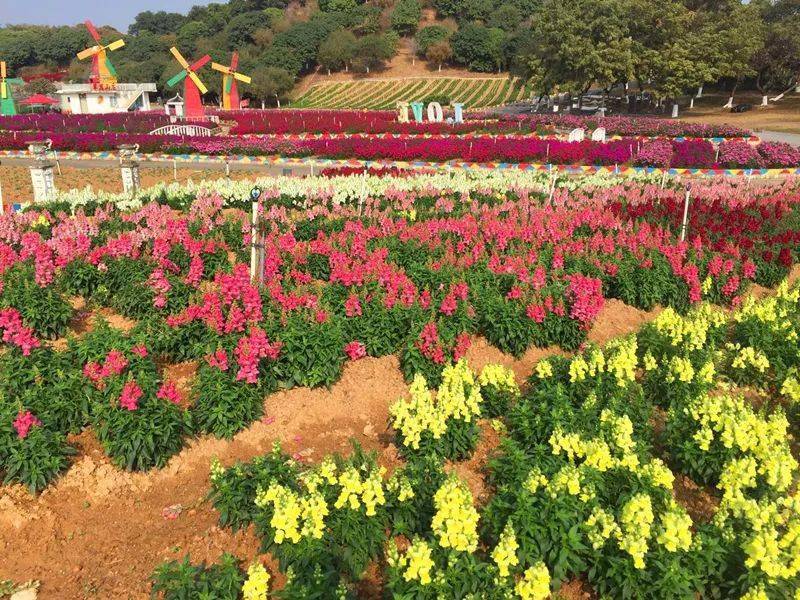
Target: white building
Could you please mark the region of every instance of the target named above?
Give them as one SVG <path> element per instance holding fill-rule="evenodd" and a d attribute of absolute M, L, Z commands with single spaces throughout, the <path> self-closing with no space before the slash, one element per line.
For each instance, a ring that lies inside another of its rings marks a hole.
<path fill-rule="evenodd" d="M 156 93 L 156 83 L 118 83 L 114 88 L 102 89 L 87 83 L 83 84 L 63 84 L 57 92 L 60 99 L 62 112 L 74 114 L 96 114 L 135 111 L 140 110 L 146 111 L 151 109 L 150 93 Z"/>

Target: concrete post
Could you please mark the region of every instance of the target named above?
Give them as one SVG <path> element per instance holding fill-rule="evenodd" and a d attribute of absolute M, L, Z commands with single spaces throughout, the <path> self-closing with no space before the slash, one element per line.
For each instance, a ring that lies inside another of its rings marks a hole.
<path fill-rule="evenodd" d="M 35 203 L 47 202 L 53 200 L 56 192 L 54 180 L 54 174 L 53 170 L 55 165 L 48 157 L 52 144 L 51 140 L 47 140 L 34 142 L 29 145 L 29 151 L 35 160 L 35 163 L 30 168 L 33 191 L 33 199 Z"/>
<path fill-rule="evenodd" d="M 137 155 L 139 145 L 126 145 L 118 146 L 119 152 L 121 173 L 124 193 L 132 196 L 136 194 L 140 188 L 140 184 L 139 161 Z"/>

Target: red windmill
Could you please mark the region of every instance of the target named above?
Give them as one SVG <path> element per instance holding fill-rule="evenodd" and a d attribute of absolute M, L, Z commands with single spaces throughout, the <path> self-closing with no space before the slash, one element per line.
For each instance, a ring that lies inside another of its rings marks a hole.
<path fill-rule="evenodd" d="M 81 61 L 91 56 L 92 60 L 92 73 L 90 81 L 94 87 L 113 88 L 117 82 L 117 73 L 113 65 L 108 57 L 108 52 L 117 50 L 125 45 L 124 40 L 120 39 L 107 45 L 103 45 L 100 34 L 90 20 L 86 20 L 85 25 L 91 36 L 94 40 L 96 44 L 77 54 L 77 58 Z"/>
<path fill-rule="evenodd" d="M 168 87 L 173 87 L 182 81 L 184 82 L 184 110 L 186 118 L 202 118 L 204 115 L 204 108 L 201 101 L 201 96 L 207 93 L 207 89 L 195 72 L 207 64 L 211 59 L 209 55 L 204 56 L 191 65 L 186 61 L 177 48 L 172 47 L 170 51 L 183 69 L 166 83 Z"/>
<path fill-rule="evenodd" d="M 250 84 L 252 78 L 237 71 L 239 59 L 238 52 L 233 52 L 230 67 L 212 61 L 212 69 L 223 73 L 222 90 L 222 107 L 226 110 L 238 110 L 241 106 L 240 98 L 238 93 L 237 80 Z"/>

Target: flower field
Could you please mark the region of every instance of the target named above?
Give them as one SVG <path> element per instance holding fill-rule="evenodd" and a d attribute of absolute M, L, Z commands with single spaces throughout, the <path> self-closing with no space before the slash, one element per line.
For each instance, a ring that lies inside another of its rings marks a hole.
<path fill-rule="evenodd" d="M 452 102 L 464 102 L 467 107 L 477 109 L 496 106 L 522 99 L 526 96 L 525 89 L 520 80 L 501 77 L 445 78 L 413 78 L 339 82 L 314 85 L 292 104 L 297 108 L 351 109 L 370 109 L 374 110 L 393 109 L 398 101 L 421 101 L 430 97 L 445 98 Z"/>
<path fill-rule="evenodd" d="M 794 181 L 750 187 L 735 183 L 695 183 L 686 241 L 679 241 L 684 192 L 676 183 L 594 178 L 550 181 L 545 174 L 421 175 L 334 173 L 316 178 L 263 180 L 259 237 L 264 246 L 262 284 L 251 282 L 248 183 L 220 182 L 193 187 L 163 186 L 134 199 L 73 198 L 0 216 L 0 470 L 6 499 L 0 504 L 1 548 L 63 522 L 61 535 L 46 534 L 47 548 L 20 548 L 0 564 L 0 579 L 39 579 L 46 597 L 79 596 L 88 587 L 105 596 L 241 598 L 543 598 L 575 592 L 611 598 L 794 598 L 800 586 L 800 532 L 795 435 L 800 424 L 800 288 L 792 283 L 800 245 L 800 186 Z M 642 317 L 615 330 L 623 337 L 592 335 L 611 309 Z"/>
<path fill-rule="evenodd" d="M 218 111 L 211 113 L 235 125 L 230 132 L 238 135 L 261 134 L 405 133 L 452 134 L 483 133 L 529 133 L 552 134 L 582 128 L 590 132 L 600 127 L 606 129 L 608 135 L 635 137 L 747 138 L 752 135 L 751 131 L 728 125 L 711 125 L 643 116 L 609 117 L 587 117 L 575 115 L 493 116 L 486 114 L 468 114 L 464 123 L 454 124 L 422 122 L 399 123 L 393 106 L 391 110 L 266 110 Z M 161 112 L 138 112 L 124 114 L 82 115 L 32 114 L 0 117 L 0 131 L 10 132 L 111 133 L 146 133 L 169 123 L 169 118 Z M 213 123 L 200 123 L 211 128 Z"/>
<path fill-rule="evenodd" d="M 51 139 L 55 150 L 86 152 L 114 151 L 120 144 L 138 144 L 141 152 L 180 155 L 316 157 L 338 159 L 442 162 L 451 161 L 485 163 L 493 162 L 568 165 L 630 165 L 651 167 L 728 168 L 768 168 L 795 167 L 800 164 L 800 149 L 787 143 L 761 142 L 756 147 L 740 141 L 721 142 L 716 150 L 712 143 L 702 139 L 684 140 L 659 139 L 645 142 L 635 138 L 616 139 L 608 142 L 582 141 L 571 142 L 558 139 L 514 135 L 465 137 L 429 136 L 378 137 L 362 134 L 343 137 L 268 136 L 254 137 L 226 136 L 210 137 L 134 134 L 69 134 L 32 133 L 23 135 L 0 136 L 0 148 L 25 151 L 30 141 Z"/>
<path fill-rule="evenodd" d="M 729 126 L 711 126 L 645 117 L 623 118 L 591 118 L 551 115 L 490 119 L 479 115 L 461 124 L 431 123 L 399 123 L 392 111 L 331 111 L 311 110 L 291 111 L 269 110 L 265 111 L 241 111 L 224 115 L 226 135 L 205 136 L 151 135 L 147 132 L 166 122 L 166 116 L 149 113 L 121 118 L 114 116 L 95 117 L 44 115 L 0 118 L 0 150 L 26 151 L 30 141 L 51 139 L 55 151 L 98 152 L 115 151 L 120 144 L 138 144 L 142 153 L 173 155 L 317 157 L 325 159 L 341 159 L 402 161 L 576 165 L 733 169 L 796 168 L 800 163 L 800 149 L 787 143 L 761 142 L 747 131 Z M 575 127 L 591 131 L 602 127 L 610 137 L 605 141 L 568 141 L 568 132 Z"/>

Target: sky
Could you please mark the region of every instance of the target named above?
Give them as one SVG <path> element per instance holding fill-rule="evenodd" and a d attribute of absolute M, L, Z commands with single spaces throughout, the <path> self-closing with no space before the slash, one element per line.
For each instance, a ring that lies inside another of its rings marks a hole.
<path fill-rule="evenodd" d="M 136 14 L 145 10 L 176 12 L 184 13 L 194 5 L 208 3 L 200 0 L 107 0 L 100 2 L 94 0 L 0 0 L 0 24 L 76 25 L 90 18 L 96 26 L 111 25 L 124 33 Z"/>

